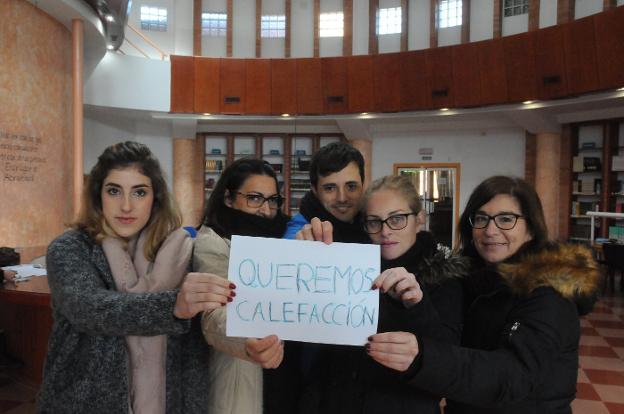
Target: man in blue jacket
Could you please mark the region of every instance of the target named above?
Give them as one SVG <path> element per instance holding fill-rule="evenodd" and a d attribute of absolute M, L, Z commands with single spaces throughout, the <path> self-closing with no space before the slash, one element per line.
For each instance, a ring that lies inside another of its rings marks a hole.
<path fill-rule="evenodd" d="M 344 242 L 369 243 L 369 237 L 363 230 L 358 208 L 363 193 L 364 171 L 364 160 L 362 155 L 355 147 L 343 142 L 335 142 L 321 148 L 313 155 L 310 165 L 310 176 L 311 190 L 307 192 L 301 201 L 299 212 L 289 221 L 284 238 L 294 239 L 297 232 L 310 222 L 312 218 L 317 217 L 321 220 L 331 222 L 333 226 L 333 242 Z"/>

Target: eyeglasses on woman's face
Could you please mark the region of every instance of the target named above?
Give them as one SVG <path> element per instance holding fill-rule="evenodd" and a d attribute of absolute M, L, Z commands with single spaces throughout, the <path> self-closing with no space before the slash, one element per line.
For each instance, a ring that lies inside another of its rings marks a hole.
<path fill-rule="evenodd" d="M 253 208 L 259 208 L 263 206 L 266 201 L 270 209 L 277 209 L 281 207 L 283 203 L 283 197 L 280 195 L 275 195 L 268 197 L 264 197 L 263 195 L 256 193 L 248 193 L 236 192 L 237 194 L 242 196 L 246 199 L 246 203 L 248 207 Z"/>
<path fill-rule="evenodd" d="M 518 219 L 525 217 L 519 214 L 511 213 L 502 213 L 492 216 L 482 213 L 477 213 L 469 217 L 469 221 L 472 228 L 477 229 L 481 229 L 486 228 L 489 224 L 490 220 L 493 220 L 496 226 L 497 227 L 502 230 L 509 230 L 513 229 L 516 225 Z"/>
<path fill-rule="evenodd" d="M 375 234 L 380 232 L 385 224 L 392 230 L 402 230 L 407 226 L 408 222 L 408 216 L 413 215 L 417 215 L 417 213 L 409 213 L 395 214 L 388 217 L 384 220 L 378 219 L 366 219 L 364 222 L 364 227 L 365 231 L 369 234 Z"/>

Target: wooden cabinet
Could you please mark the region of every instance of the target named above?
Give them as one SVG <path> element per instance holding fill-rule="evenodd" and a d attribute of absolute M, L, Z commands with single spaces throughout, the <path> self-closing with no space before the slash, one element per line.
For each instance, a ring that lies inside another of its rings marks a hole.
<path fill-rule="evenodd" d="M 433 108 L 446 108 L 454 106 L 454 98 L 452 86 L 453 82 L 452 53 L 452 47 L 441 47 L 427 50 L 428 71 L 431 81 L 430 90 Z"/>
<path fill-rule="evenodd" d="M 589 92 L 599 88 L 598 78 L 594 24 L 594 17 L 591 16 L 586 18 L 575 21 L 567 25 L 564 29 L 563 46 L 564 44 L 566 77 L 568 82 L 568 92 L 572 95 Z"/>
<path fill-rule="evenodd" d="M 324 113 L 332 114 L 348 112 L 348 82 L 347 59 L 344 57 L 334 57 L 321 59 L 323 96 Z"/>
<path fill-rule="evenodd" d="M 199 113 L 216 113 L 220 111 L 220 104 L 219 100 L 220 94 L 220 70 L 219 59 L 196 57 L 194 60 L 194 112 Z"/>
<path fill-rule="evenodd" d="M 272 115 L 293 114 L 297 111 L 296 90 L 296 60 L 286 59 L 273 59 L 271 62 L 271 111 Z"/>
<path fill-rule="evenodd" d="M 246 102 L 245 105 L 245 112 L 249 114 L 271 114 L 271 61 L 268 59 L 245 59 L 245 89 Z"/>
<path fill-rule="evenodd" d="M 171 112 L 176 112 L 183 113 L 194 112 L 194 58 L 182 56 L 171 56 L 171 79 L 170 106 Z"/>
<path fill-rule="evenodd" d="M 347 57 L 348 77 L 348 104 L 349 112 L 355 113 L 360 112 L 370 112 L 374 107 L 374 97 L 373 86 L 374 82 L 373 69 L 373 56 L 351 56 Z"/>
<path fill-rule="evenodd" d="M 479 60 L 479 66 L 481 93 L 481 105 L 487 105 L 504 103 L 508 101 L 507 87 L 507 82 L 505 66 L 505 57 L 502 39 L 494 39 L 494 40 L 475 43 Z"/>
<path fill-rule="evenodd" d="M 379 54 L 374 57 L 374 87 L 375 111 L 382 112 L 396 112 L 401 110 L 401 53 L 388 53 L 386 54 Z"/>
<path fill-rule="evenodd" d="M 567 95 L 567 82 L 564 50 L 563 46 L 564 32 L 562 25 L 558 25 L 547 28 L 535 32 L 535 68 L 537 88 L 537 97 L 542 100 L 548 100 L 563 97 Z"/>
<path fill-rule="evenodd" d="M 452 88 L 454 100 L 454 106 L 459 107 L 471 107 L 478 106 L 481 102 L 480 62 L 479 57 L 479 46 L 473 42 L 465 45 L 459 45 L 452 48 Z"/>
<path fill-rule="evenodd" d="M 401 109 L 405 111 L 430 109 L 432 105 L 431 94 L 430 78 L 427 66 L 427 51 L 415 51 L 403 53 L 401 59 L 400 65 L 401 69 L 401 86 L 402 90 L 401 97 Z"/>
<path fill-rule="evenodd" d="M 226 114 L 241 114 L 245 112 L 246 72 L 245 59 L 220 59 L 220 112 Z"/>
<path fill-rule="evenodd" d="M 305 58 L 296 60 L 296 66 L 297 114 L 321 114 L 323 110 L 322 77 L 321 64 L 320 58 Z"/>
<path fill-rule="evenodd" d="M 617 88 L 624 86 L 624 44 L 624 7 L 617 7 L 613 9 L 599 14 L 595 16 L 595 24 L 596 46 L 600 89 Z"/>
<path fill-rule="evenodd" d="M 506 76 L 507 84 L 508 100 L 512 102 L 519 102 L 536 99 L 537 94 L 535 70 L 534 32 L 527 33 L 505 37 L 503 40 Z"/>

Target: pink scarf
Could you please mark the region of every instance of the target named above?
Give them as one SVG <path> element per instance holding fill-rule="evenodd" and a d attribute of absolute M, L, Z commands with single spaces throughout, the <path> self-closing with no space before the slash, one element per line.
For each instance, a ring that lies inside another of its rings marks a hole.
<path fill-rule="evenodd" d="M 154 262 L 149 262 L 144 256 L 145 235 L 143 234 L 127 243 L 116 237 L 106 237 L 101 243 L 110 267 L 118 291 L 131 293 L 158 292 L 174 289 L 180 285 L 187 273 L 192 251 L 192 240 L 184 229 L 178 229 L 169 235 L 159 250 Z M 166 353 L 167 335 L 147 336 L 129 336 L 125 338 L 129 353 L 130 365 L 129 397 L 130 413 L 137 414 L 165 414 L 166 408 Z"/>

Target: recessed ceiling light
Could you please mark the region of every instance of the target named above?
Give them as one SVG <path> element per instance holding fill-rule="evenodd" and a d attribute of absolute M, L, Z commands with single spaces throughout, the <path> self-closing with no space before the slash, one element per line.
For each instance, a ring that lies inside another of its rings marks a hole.
<path fill-rule="evenodd" d="M 284 117 L 288 117 L 291 115 L 287 113 L 285 113 L 280 116 Z"/>
<path fill-rule="evenodd" d="M 114 17 L 113 16 L 109 14 L 110 15 L 106 15 L 105 18 L 107 21 L 112 22 L 114 21 Z"/>
<path fill-rule="evenodd" d="M 108 46 L 107 44 L 107 49 L 110 50 L 114 50 L 114 46 L 109 44 Z"/>
<path fill-rule="evenodd" d="M 361 115 L 368 115 L 368 112 L 362 112 Z"/>
<path fill-rule="evenodd" d="M 525 105 L 528 105 L 533 103 L 536 101 L 532 100 L 526 100 L 528 101 L 523 101 L 524 106 Z"/>
<path fill-rule="evenodd" d="M 212 114 L 210 113 L 204 113 L 201 115 L 205 116 L 209 116 Z"/>
<path fill-rule="evenodd" d="M 620 87 L 622 88 L 618 88 L 617 91 L 624 91 L 624 87 Z"/>
<path fill-rule="evenodd" d="M 450 109 L 448 108 L 440 108 L 440 111 L 447 111 Z"/>

